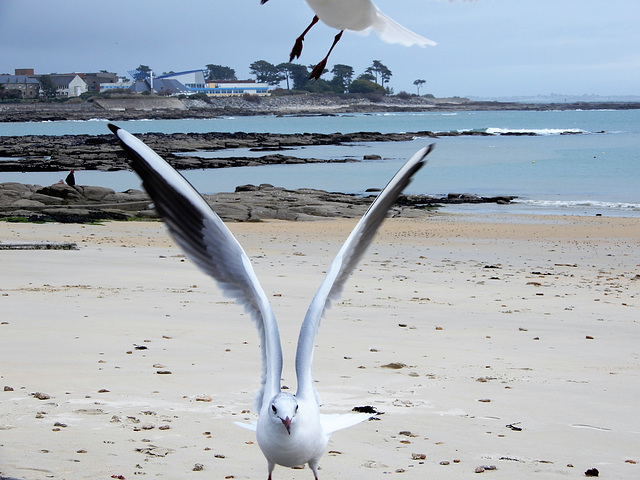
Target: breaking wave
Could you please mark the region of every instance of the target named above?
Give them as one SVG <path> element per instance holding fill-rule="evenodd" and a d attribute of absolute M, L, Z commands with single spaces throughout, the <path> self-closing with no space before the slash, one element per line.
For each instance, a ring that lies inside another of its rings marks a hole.
<path fill-rule="evenodd" d="M 512 203 L 537 207 L 556 209 L 568 209 L 581 208 L 598 209 L 615 210 L 625 212 L 640 212 L 640 204 L 619 202 L 607 202 L 591 200 L 581 200 L 565 201 L 518 199 L 514 199 Z"/>
<path fill-rule="evenodd" d="M 497 135 L 514 134 L 520 134 L 525 135 L 529 134 L 545 136 L 555 135 L 578 134 L 587 134 L 592 132 L 576 128 L 560 129 L 549 128 L 535 129 L 514 129 L 491 127 L 486 129 L 486 133 Z"/>

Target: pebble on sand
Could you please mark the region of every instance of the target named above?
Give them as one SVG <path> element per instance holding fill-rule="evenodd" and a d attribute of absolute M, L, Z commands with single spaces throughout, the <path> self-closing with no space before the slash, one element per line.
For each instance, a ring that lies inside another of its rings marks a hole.
<path fill-rule="evenodd" d="M 381 366 L 381 368 L 398 369 L 406 368 L 407 366 L 406 364 L 399 362 L 392 362 L 388 364 L 386 364 Z"/>
<path fill-rule="evenodd" d="M 489 470 L 497 470 L 497 467 L 493 465 L 481 465 L 483 466 L 479 466 L 475 469 L 475 473 L 482 473 Z"/>

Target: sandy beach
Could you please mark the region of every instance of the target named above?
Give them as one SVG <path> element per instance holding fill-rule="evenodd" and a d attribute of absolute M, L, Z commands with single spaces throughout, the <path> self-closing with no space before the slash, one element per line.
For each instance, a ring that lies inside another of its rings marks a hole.
<path fill-rule="evenodd" d="M 598 468 L 601 478 L 630 479 L 640 477 L 640 302 L 640 218 L 435 214 L 419 218 L 388 220 L 320 329 L 315 356 L 315 376 L 326 413 L 346 413 L 356 406 L 372 405 L 381 413 L 377 419 L 335 434 L 321 463 L 320 478 L 470 478 L 480 466 L 488 467 L 480 479 L 582 478 L 587 469 Z M 159 222 L 110 222 L 99 225 L 0 223 L 0 242 L 76 242 L 79 250 L 0 250 L 0 477 L 23 480 L 137 478 L 266 478 L 268 468 L 252 433 L 232 423 L 256 418 L 250 407 L 259 382 L 259 347 L 256 331 L 242 309 L 223 297 L 215 284 L 182 255 Z M 247 252 L 278 317 L 285 356 L 284 384 L 295 388 L 293 361 L 299 325 L 326 268 L 357 220 L 274 221 L 228 224 Z M 275 467 L 274 479 L 312 479 L 311 471 Z"/>

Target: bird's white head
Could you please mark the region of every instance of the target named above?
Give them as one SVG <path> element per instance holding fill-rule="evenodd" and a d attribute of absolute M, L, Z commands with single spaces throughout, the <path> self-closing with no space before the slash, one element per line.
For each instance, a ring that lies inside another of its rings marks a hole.
<path fill-rule="evenodd" d="M 291 429 L 296 420 L 296 415 L 298 411 L 298 403 L 296 397 L 289 393 L 285 393 L 281 392 L 273 397 L 270 404 L 268 413 L 272 422 L 282 424 L 289 434 L 291 434 Z"/>

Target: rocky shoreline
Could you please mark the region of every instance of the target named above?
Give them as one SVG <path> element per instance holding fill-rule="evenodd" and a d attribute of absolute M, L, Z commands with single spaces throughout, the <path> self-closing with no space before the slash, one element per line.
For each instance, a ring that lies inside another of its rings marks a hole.
<path fill-rule="evenodd" d="M 0 103 L 0 122 L 56 121 L 63 120 L 85 120 L 104 118 L 112 120 L 210 118 L 232 115 L 242 116 L 257 115 L 325 115 L 351 113 L 449 111 L 476 111 L 517 110 L 536 111 L 557 110 L 640 109 L 640 103 L 622 102 L 534 103 L 483 101 L 472 101 L 463 97 L 441 98 L 432 98 L 412 96 L 384 96 L 347 94 L 343 95 L 327 94 L 293 94 L 264 97 L 251 96 L 198 99 L 148 96 L 97 98 L 86 101 L 74 99 L 61 103 Z"/>
<path fill-rule="evenodd" d="M 154 98 L 42 104 L 0 104 L 0 122 L 108 118 L 112 120 L 143 118 L 209 118 L 221 115 L 282 115 L 331 114 L 349 112 L 491 110 L 528 110 L 610 108 L 640 108 L 640 104 L 591 105 L 583 104 L 548 105 L 490 102 L 471 102 L 465 99 L 385 98 L 375 101 L 362 97 L 295 95 L 255 99 L 239 98 L 213 99 L 209 101 Z M 385 134 L 374 132 L 319 134 L 287 134 L 237 133 L 167 134 L 149 133 L 138 136 L 177 169 L 204 169 L 277 164 L 358 161 L 360 159 L 302 159 L 286 153 L 289 148 L 317 145 L 338 145 L 353 142 L 411 141 L 417 137 L 430 138 L 464 135 L 490 135 L 483 132 L 421 132 Z M 55 185 L 45 186 L 4 183 L 0 185 L 0 217 L 40 221 L 85 222 L 107 219 L 154 218 L 155 214 L 145 193 L 138 190 L 118 192 L 103 187 Z M 109 171 L 130 170 L 127 158 L 113 135 L 69 135 L 59 136 L 30 135 L 26 136 L 0 136 L 0 172 L 91 170 Z M 309 189 L 289 190 L 268 185 L 238 187 L 236 192 L 204 196 L 224 220 L 253 221 L 268 219 L 305 220 L 326 217 L 359 217 L 365 212 L 372 198 Z M 422 215 L 426 208 L 449 203 L 510 203 L 514 197 L 481 197 L 471 194 L 452 193 L 444 197 L 421 196 L 402 196 L 391 215 Z M 257 157 L 202 158 L 188 153 L 241 148 L 265 153 Z"/>
<path fill-rule="evenodd" d="M 437 138 L 432 132 L 399 133 L 383 134 L 375 132 L 365 132 L 349 134 L 273 134 L 237 132 L 233 133 L 208 133 L 168 134 L 149 133 L 136 136 L 148 145 L 177 169 L 203 169 L 274 164 L 330 162 L 330 159 L 300 159 L 286 154 L 286 148 L 320 145 L 338 145 L 350 142 L 375 142 L 408 141 L 418 137 Z M 102 135 L 75 135 L 53 136 L 37 135 L 0 137 L 0 155 L 4 160 L 0 162 L 0 171 L 64 171 L 69 169 L 113 171 L 130 169 L 127 159 L 114 134 Z M 223 150 L 244 148 L 265 152 L 263 156 L 257 157 L 205 158 L 183 155 L 190 152 Z"/>
<path fill-rule="evenodd" d="M 12 183 L 0 183 L 0 217 L 13 221 L 83 223 L 107 220 L 153 219 L 158 217 L 146 193 L 135 189 L 119 192 L 104 187 L 57 184 L 46 187 Z M 264 184 L 259 186 L 247 185 L 237 187 L 235 192 L 204 195 L 205 199 L 224 221 L 257 221 L 272 219 L 302 221 L 333 217 L 354 218 L 362 216 L 376 195 L 362 196 L 311 189 L 291 190 Z M 442 204 L 479 203 L 509 203 L 515 197 L 481 197 L 469 194 L 452 193 L 443 197 L 424 195 L 402 195 L 391 212 L 392 216 L 412 217 L 424 215 L 425 211 Z"/>
<path fill-rule="evenodd" d="M 421 132 L 382 134 L 373 131 L 348 134 L 270 134 L 248 133 L 160 134 L 150 133 L 137 136 L 160 154 L 177 170 L 204 169 L 277 164 L 357 161 L 361 159 L 337 159 L 299 158 L 285 154 L 292 147 L 316 145 L 336 145 L 352 142 L 378 142 L 409 141 L 417 137 L 430 138 L 447 135 L 465 135 L 457 132 L 436 135 L 432 132 Z M 86 222 L 105 220 L 125 220 L 135 218 L 156 218 L 156 212 L 149 207 L 151 201 L 145 193 L 136 189 L 120 193 L 104 187 L 57 184 L 49 186 L 29 185 L 14 183 L 0 183 L 0 217 L 33 221 Z M 238 187 L 234 193 L 222 193 L 204 196 L 222 219 L 230 221 L 256 221 L 268 219 L 303 220 L 331 217 L 359 217 L 366 211 L 373 198 L 309 189 L 288 190 L 268 185 Z M 94 170 L 108 171 L 129 170 L 129 162 L 114 135 L 32 136 L 0 137 L 0 171 L 47 171 Z M 425 210 L 441 204 L 458 203 L 509 203 L 514 197 L 481 197 L 470 194 L 452 193 L 446 196 L 411 195 L 402 197 L 391 214 L 405 216 L 422 215 Z M 245 148 L 266 153 L 258 157 L 200 158 L 183 154 L 203 150 L 217 150 Z M 361 160 L 380 159 L 378 155 L 370 155 Z M 470 131 L 467 135 L 487 135 Z"/>
<path fill-rule="evenodd" d="M 165 134 L 151 133 L 136 135 L 178 170 L 221 168 L 281 164 L 345 162 L 359 160 L 300 158 L 286 154 L 287 149 L 306 146 L 339 145 L 348 143 L 412 141 L 416 138 L 436 138 L 448 136 L 490 136 L 494 134 L 476 131 L 456 132 L 442 132 L 421 131 L 402 133 L 389 133 L 369 132 L 320 134 L 314 133 L 294 134 L 236 133 L 222 133 L 218 132 Z M 36 135 L 0 137 L 0 172 L 21 172 L 83 170 L 118 171 L 130 169 L 127 158 L 115 137 L 110 135 L 70 135 L 56 136 Z M 242 148 L 266 153 L 256 157 L 238 156 L 222 158 L 203 158 L 187 154 L 202 151 L 211 151 Z M 498 135 L 536 135 L 533 133 L 502 133 Z"/>

